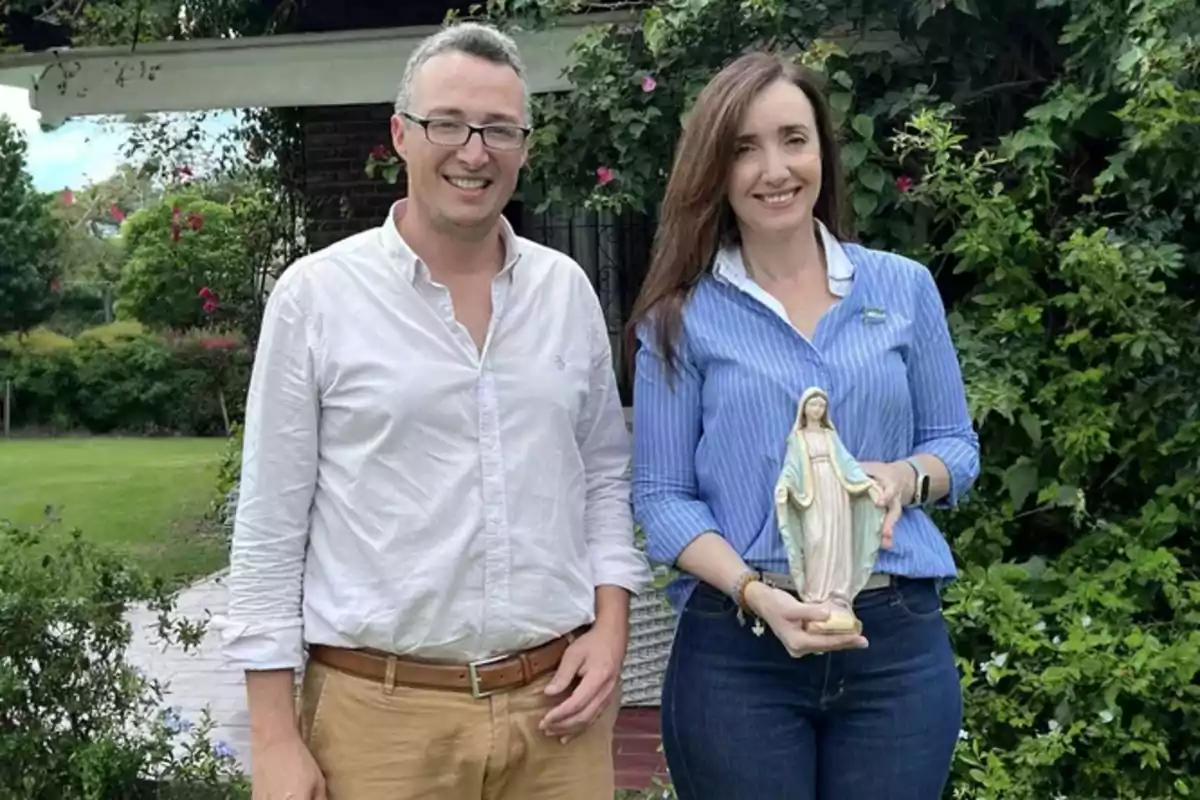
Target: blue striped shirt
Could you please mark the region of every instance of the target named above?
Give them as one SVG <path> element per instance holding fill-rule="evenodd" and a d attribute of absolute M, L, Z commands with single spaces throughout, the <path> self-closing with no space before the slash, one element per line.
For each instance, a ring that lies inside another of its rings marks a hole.
<path fill-rule="evenodd" d="M 928 268 L 901 256 L 825 238 L 832 288 L 835 265 L 851 274 L 837 276 L 845 289 L 819 322 L 811 342 L 798 332 L 757 286 L 738 275 L 741 259 L 735 250 L 720 253 L 715 271 L 702 277 L 685 306 L 682 332 L 676 343 L 678 371 L 669 386 L 651 325 L 640 327 L 633 400 L 633 503 L 635 518 L 645 531 L 650 559 L 670 566 L 699 534 L 717 532 L 754 568 L 787 572 L 787 558 L 774 515 L 773 494 L 800 394 L 818 384 L 828 392 L 830 416 L 849 452 L 861 461 L 897 461 L 923 452 L 937 457 L 949 468 L 951 493 L 937 504 L 954 507 L 979 475 L 979 444 L 968 413 L 961 372 L 938 289 Z M 879 553 L 876 570 L 911 577 L 954 578 L 956 571 L 949 545 L 924 509 L 906 508 L 895 529 L 893 548 Z M 674 606 L 681 608 L 696 580 L 684 574 L 667 591 Z"/>

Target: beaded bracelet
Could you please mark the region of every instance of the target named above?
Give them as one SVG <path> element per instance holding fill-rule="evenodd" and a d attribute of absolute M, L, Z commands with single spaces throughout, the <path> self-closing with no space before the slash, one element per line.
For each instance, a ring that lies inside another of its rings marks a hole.
<path fill-rule="evenodd" d="M 745 614 L 749 609 L 746 602 L 745 593 L 751 583 L 762 580 L 762 574 L 756 570 L 748 569 L 740 575 L 734 586 L 732 595 L 738 607 L 737 617 L 740 625 L 745 626 Z M 761 636 L 765 629 L 760 618 L 756 618 L 752 629 L 756 636 Z"/>
<path fill-rule="evenodd" d="M 745 593 L 750 583 L 761 580 L 761 573 L 752 569 L 746 569 L 739 577 L 734 586 L 732 595 L 740 610 L 745 611 L 749 610 L 746 604 Z"/>

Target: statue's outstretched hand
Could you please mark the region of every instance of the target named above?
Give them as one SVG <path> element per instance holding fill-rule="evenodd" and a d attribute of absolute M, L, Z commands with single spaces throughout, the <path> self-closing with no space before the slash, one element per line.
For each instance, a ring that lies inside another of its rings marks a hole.
<path fill-rule="evenodd" d="M 861 649 L 867 647 L 867 640 L 859 634 L 834 635 L 810 633 L 806 629 L 807 623 L 825 621 L 830 613 L 822 606 L 803 603 L 793 595 L 764 583 L 756 581 L 747 586 L 745 596 L 747 605 L 768 625 L 792 657 L 799 657 L 807 654 L 849 649 Z"/>
<path fill-rule="evenodd" d="M 871 479 L 873 484 L 869 491 L 870 498 L 880 508 L 886 509 L 881 531 L 881 546 L 885 549 L 890 549 L 893 542 L 893 532 L 895 524 L 900 518 L 903 512 L 904 497 L 912 493 L 906 489 L 904 481 L 905 473 L 898 474 L 896 465 L 872 462 L 868 462 L 861 465 Z"/>

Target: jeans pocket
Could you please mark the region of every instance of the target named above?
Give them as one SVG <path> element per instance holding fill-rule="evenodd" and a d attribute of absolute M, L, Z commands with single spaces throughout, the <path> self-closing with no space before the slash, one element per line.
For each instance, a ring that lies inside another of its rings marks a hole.
<path fill-rule="evenodd" d="M 895 590 L 895 605 L 903 614 L 907 618 L 915 620 L 931 620 L 941 616 L 943 607 L 941 595 L 934 580 L 912 580 L 902 582 Z"/>
<path fill-rule="evenodd" d="M 684 608 L 684 613 L 703 618 L 722 618 L 735 615 L 738 607 L 734 600 L 724 593 L 704 583 L 699 583 L 694 589 Z"/>

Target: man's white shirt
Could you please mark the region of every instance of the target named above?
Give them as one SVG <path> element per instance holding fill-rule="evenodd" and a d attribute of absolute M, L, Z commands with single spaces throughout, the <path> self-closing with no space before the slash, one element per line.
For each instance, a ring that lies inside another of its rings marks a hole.
<path fill-rule="evenodd" d="M 612 584 L 639 593 L 651 580 L 647 560 L 634 545 L 629 500 L 629 438 L 615 380 L 607 326 L 594 290 L 581 267 L 564 254 L 516 236 L 505 221 L 506 264 L 493 283 L 493 317 L 482 353 L 454 317 L 451 299 L 401 238 L 392 214 L 385 223 L 300 260 L 284 273 L 268 298 L 247 402 L 242 476 L 232 544 L 228 613 L 217 621 L 227 662 L 240 669 L 300 668 L 305 641 L 448 661 L 476 660 L 533 646 L 594 620 L 594 587 Z"/>

